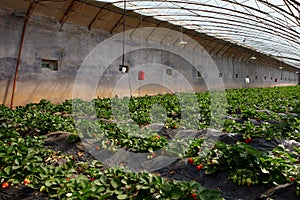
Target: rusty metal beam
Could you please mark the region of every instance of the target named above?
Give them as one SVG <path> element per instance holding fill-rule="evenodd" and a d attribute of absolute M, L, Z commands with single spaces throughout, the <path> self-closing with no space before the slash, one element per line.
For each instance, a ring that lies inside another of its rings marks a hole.
<path fill-rule="evenodd" d="M 119 26 L 122 19 L 124 18 L 122 14 L 120 18 L 119 18 L 114 26 L 110 31 L 110 33 L 114 33 L 115 31 Z"/>
<path fill-rule="evenodd" d="M 219 55 L 220 51 L 221 53 L 226 46 L 228 50 L 231 46 L 228 47 L 228 45 L 232 45 L 233 44 L 226 41 L 223 47 L 219 49 L 216 53 L 216 55 Z M 221 56 L 223 55 L 222 53 Z M 226 50 L 225 49 L 225 51 L 226 51 Z"/>
<path fill-rule="evenodd" d="M 110 4 L 108 3 L 106 4 L 102 7 L 101 7 L 95 16 L 89 24 L 88 27 L 88 28 L 90 31 L 95 22 L 99 17 L 101 13 L 103 10 L 103 8 L 104 10 L 106 6 Z"/>
<path fill-rule="evenodd" d="M 154 29 L 154 30 L 150 32 L 150 33 L 145 39 L 146 41 L 151 37 L 153 33 L 156 29 Z M 159 24 L 165 23 L 165 21 L 161 21 L 157 24 L 156 25 L 155 27 L 159 27 L 161 25 Z"/>
<path fill-rule="evenodd" d="M 23 45 L 26 31 L 28 21 L 34 10 L 36 6 L 36 3 L 32 3 L 30 4 L 25 17 L 24 20 L 23 28 L 20 42 L 19 47 L 17 62 L 15 70 L 15 74 L 14 77 L 12 93 L 11 98 L 10 108 L 13 108 L 14 102 L 15 90 L 16 90 L 19 67 L 22 54 Z"/>
<path fill-rule="evenodd" d="M 69 14 L 71 11 L 75 3 L 75 0 L 72 0 L 70 4 L 66 10 L 65 11 L 61 19 L 59 20 L 61 25 L 59 29 L 59 30 L 63 30 L 62 29 L 69 16 Z"/>
<path fill-rule="evenodd" d="M 92 27 L 95 22 L 100 15 L 102 10 L 104 9 L 103 8 L 99 9 L 99 10 L 95 16 L 89 24 L 88 27 L 88 28 L 90 31 Z"/>

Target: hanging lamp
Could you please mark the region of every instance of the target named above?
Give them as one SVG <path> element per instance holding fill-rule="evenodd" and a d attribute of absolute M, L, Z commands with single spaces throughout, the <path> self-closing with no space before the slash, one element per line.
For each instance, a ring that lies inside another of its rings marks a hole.
<path fill-rule="evenodd" d="M 126 24 L 126 0 L 124 0 L 124 6 L 123 10 L 124 8 L 123 16 L 124 20 L 123 25 L 123 31 L 122 35 L 123 33 L 122 46 L 122 62 L 120 66 L 119 64 L 119 71 L 121 71 L 123 73 L 128 73 L 129 71 L 129 66 L 127 65 L 125 65 L 125 40 Z"/>

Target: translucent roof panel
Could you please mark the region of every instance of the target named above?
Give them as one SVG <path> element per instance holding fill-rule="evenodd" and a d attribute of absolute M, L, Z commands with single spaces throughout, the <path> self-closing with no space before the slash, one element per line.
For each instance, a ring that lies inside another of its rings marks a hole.
<path fill-rule="evenodd" d="M 168 22 L 201 32 L 251 48 L 263 53 L 271 55 L 287 63 L 300 68 L 300 2 L 297 0 L 151 0 L 141 0 L 126 0 L 126 6 L 128 10 L 134 10 L 135 12 L 143 15 L 152 16 L 160 20 Z M 99 0 L 103 2 L 110 2 L 123 9 L 124 1 L 116 0 Z"/>

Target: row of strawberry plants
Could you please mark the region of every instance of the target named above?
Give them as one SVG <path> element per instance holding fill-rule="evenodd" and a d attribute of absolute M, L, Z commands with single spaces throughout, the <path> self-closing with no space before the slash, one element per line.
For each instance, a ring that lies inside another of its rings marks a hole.
<path fill-rule="evenodd" d="M 300 93 L 300 86 L 293 86 L 291 87 L 265 88 L 252 88 L 233 90 L 227 90 L 226 93 L 228 104 L 228 113 L 236 116 L 238 115 L 245 119 L 250 119 L 248 118 L 257 119 L 261 119 L 265 120 L 266 118 L 270 119 L 271 118 L 277 120 L 278 118 L 278 113 L 300 113 L 300 105 L 299 101 Z M 260 110 L 264 110 L 268 112 L 268 115 L 264 115 L 267 113 L 261 112 L 256 112 Z"/>
<path fill-rule="evenodd" d="M 41 191 L 46 191 L 53 197 L 63 198 L 67 197 L 75 199 L 80 195 L 83 199 L 92 198 L 99 198 L 104 195 L 105 197 L 115 195 L 119 199 L 136 198 L 147 196 L 151 199 L 152 195 L 169 197 L 175 194 L 174 199 L 182 198 L 184 196 L 188 198 L 196 191 L 201 198 L 201 192 L 206 195 L 215 197 L 216 193 L 207 191 L 196 184 L 188 183 L 180 183 L 173 190 L 171 186 L 176 183 L 165 182 L 158 176 L 153 176 L 147 173 L 143 173 L 139 176 L 133 173 L 129 173 L 118 169 L 111 169 L 101 170 L 102 165 L 97 162 L 90 166 L 86 163 L 76 163 L 69 157 L 65 157 L 61 155 L 43 148 L 42 141 L 37 138 L 26 138 L 18 137 L 18 134 L 8 129 L 1 134 L 2 143 L 1 156 L 4 158 L 1 161 L 1 175 L 4 187 L 8 187 L 4 184 L 19 184 L 23 179 L 23 183 L 35 188 L 40 187 Z M 297 164 L 300 151 L 296 146 L 294 152 L 290 152 L 282 146 L 276 147 L 270 155 L 265 152 L 258 151 L 247 145 L 239 142 L 234 145 L 227 145 L 223 143 L 217 143 L 213 149 L 208 152 L 202 151 L 203 140 L 197 140 L 191 144 L 190 152 L 185 156 L 190 156 L 189 163 L 197 165 L 197 170 L 204 169 L 208 174 L 213 173 L 218 170 L 231 170 L 229 178 L 240 185 L 245 184 L 249 185 L 261 183 L 275 182 L 279 184 L 286 181 L 300 183 Z M 54 163 L 63 158 L 68 161 L 62 166 L 56 167 Z M 144 179 L 155 179 L 152 184 L 147 185 Z M 162 187 L 159 191 L 153 190 L 153 186 Z M 133 180 L 127 177 L 135 177 Z M 299 185 L 296 192 L 299 193 Z M 162 194 L 161 190 L 167 193 Z M 139 182 L 143 178 L 143 183 Z"/>
<path fill-rule="evenodd" d="M 196 139 L 191 145 L 190 151 L 185 155 L 189 157 L 187 161 L 189 163 L 195 165 L 197 170 L 204 170 L 206 174 L 211 174 L 217 171 L 227 170 L 229 173 L 228 179 L 239 185 L 247 185 L 249 186 L 257 184 L 276 183 L 274 184 L 297 183 L 296 194 L 300 195 L 300 176 L 299 172 L 300 166 L 298 165 L 300 152 L 299 148 L 295 146 L 293 151 L 286 149 L 283 145 L 279 145 L 270 152 L 258 150 L 248 145 L 252 140 L 247 140 L 243 142 L 238 142 L 233 145 L 229 145 L 222 142 L 217 142 L 213 148 L 208 150 L 205 147 L 205 141 L 202 139 Z"/>
<path fill-rule="evenodd" d="M 86 102 L 79 100 L 67 100 L 60 104 L 52 104 L 48 101 L 44 100 L 37 104 L 29 104 L 23 107 L 17 107 L 14 112 L 8 109 L 1 109 L 1 112 L 7 112 L 0 116 L 2 121 L 7 121 L 14 124 L 19 131 L 24 133 L 37 132 L 44 134 L 52 131 L 63 130 L 71 132 L 76 132 L 73 118 L 65 116 L 55 115 L 55 113 L 73 113 L 80 116 L 84 115 L 91 116 L 95 115 L 99 118 L 112 119 L 120 117 L 125 120 L 131 119 L 139 125 L 146 125 L 150 123 L 159 122 L 164 123 L 166 128 L 188 128 L 192 121 L 197 125 L 192 128 L 203 129 L 209 127 L 211 119 L 211 108 L 209 98 L 209 93 L 200 93 L 194 96 L 183 94 L 183 102 L 179 102 L 178 95 L 173 95 L 169 94 L 165 95 L 138 97 L 140 98 L 108 99 L 96 99 L 90 102 Z M 260 135 L 264 137 L 271 137 L 273 132 L 278 138 L 294 139 L 298 140 L 297 136 L 293 138 L 291 137 L 299 132 L 299 117 L 295 116 L 299 113 L 299 91 L 300 87 L 286 87 L 282 88 L 270 88 L 230 90 L 226 91 L 228 106 L 226 114 L 243 119 L 243 124 L 230 119 L 226 120 L 224 126 L 224 131 L 231 132 L 241 133 L 245 135 L 249 134 Z M 157 117 L 161 116 L 158 121 L 153 120 L 151 115 L 152 106 L 157 104 L 161 105 L 161 110 L 152 114 L 153 116 Z M 188 104 L 196 96 L 198 102 L 196 106 L 192 104 L 191 108 L 186 108 L 181 104 Z M 259 126 L 252 121 L 253 119 L 260 120 Z M 128 110 L 129 115 L 125 115 L 119 110 L 125 110 L 125 114 Z M 185 116 L 181 116 L 183 108 L 185 110 Z M 262 112 L 265 108 L 267 112 Z M 281 111 L 284 115 L 279 115 Z M 74 103 L 77 106 L 73 107 Z"/>
<path fill-rule="evenodd" d="M 95 161 L 91 164 L 83 162 L 76 162 L 72 156 L 64 155 L 54 151 L 45 149 L 43 145 L 43 137 L 23 137 L 10 126 L 2 123 L 0 135 L 0 175 L 1 189 L 5 189 L 19 184 L 23 184 L 49 194 L 50 198 L 61 199 L 152 199 L 222 199 L 217 191 L 207 190 L 197 183 L 193 182 L 184 182 L 172 181 L 161 178 L 159 175 L 154 175 L 147 172 L 136 173 L 128 172 L 123 169 L 113 168 L 104 168 L 100 161 Z"/>
<path fill-rule="evenodd" d="M 273 139 L 281 139 L 292 140 L 292 139 L 300 142 L 300 119 L 299 117 L 291 116 L 286 116 L 283 121 L 276 123 L 263 122 L 258 125 L 255 124 L 251 121 L 246 121 L 242 123 L 237 122 L 234 120 L 228 119 L 230 120 L 225 120 L 223 129 L 221 129 L 225 132 L 234 133 L 238 133 L 243 134 L 244 138 L 251 137 L 262 137 L 268 140 Z"/>

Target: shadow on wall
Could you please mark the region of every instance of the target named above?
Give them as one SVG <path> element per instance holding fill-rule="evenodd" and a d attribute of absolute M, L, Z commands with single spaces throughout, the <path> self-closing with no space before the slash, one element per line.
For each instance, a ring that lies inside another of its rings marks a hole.
<path fill-rule="evenodd" d="M 10 86 L 12 82 L 12 80 L 10 79 L 6 80 L 6 81 L 4 80 L 0 82 L 2 88 L 4 86 L 3 98 L 2 104 L 7 105 L 11 102 L 7 102 L 10 101 L 11 97 Z"/>

